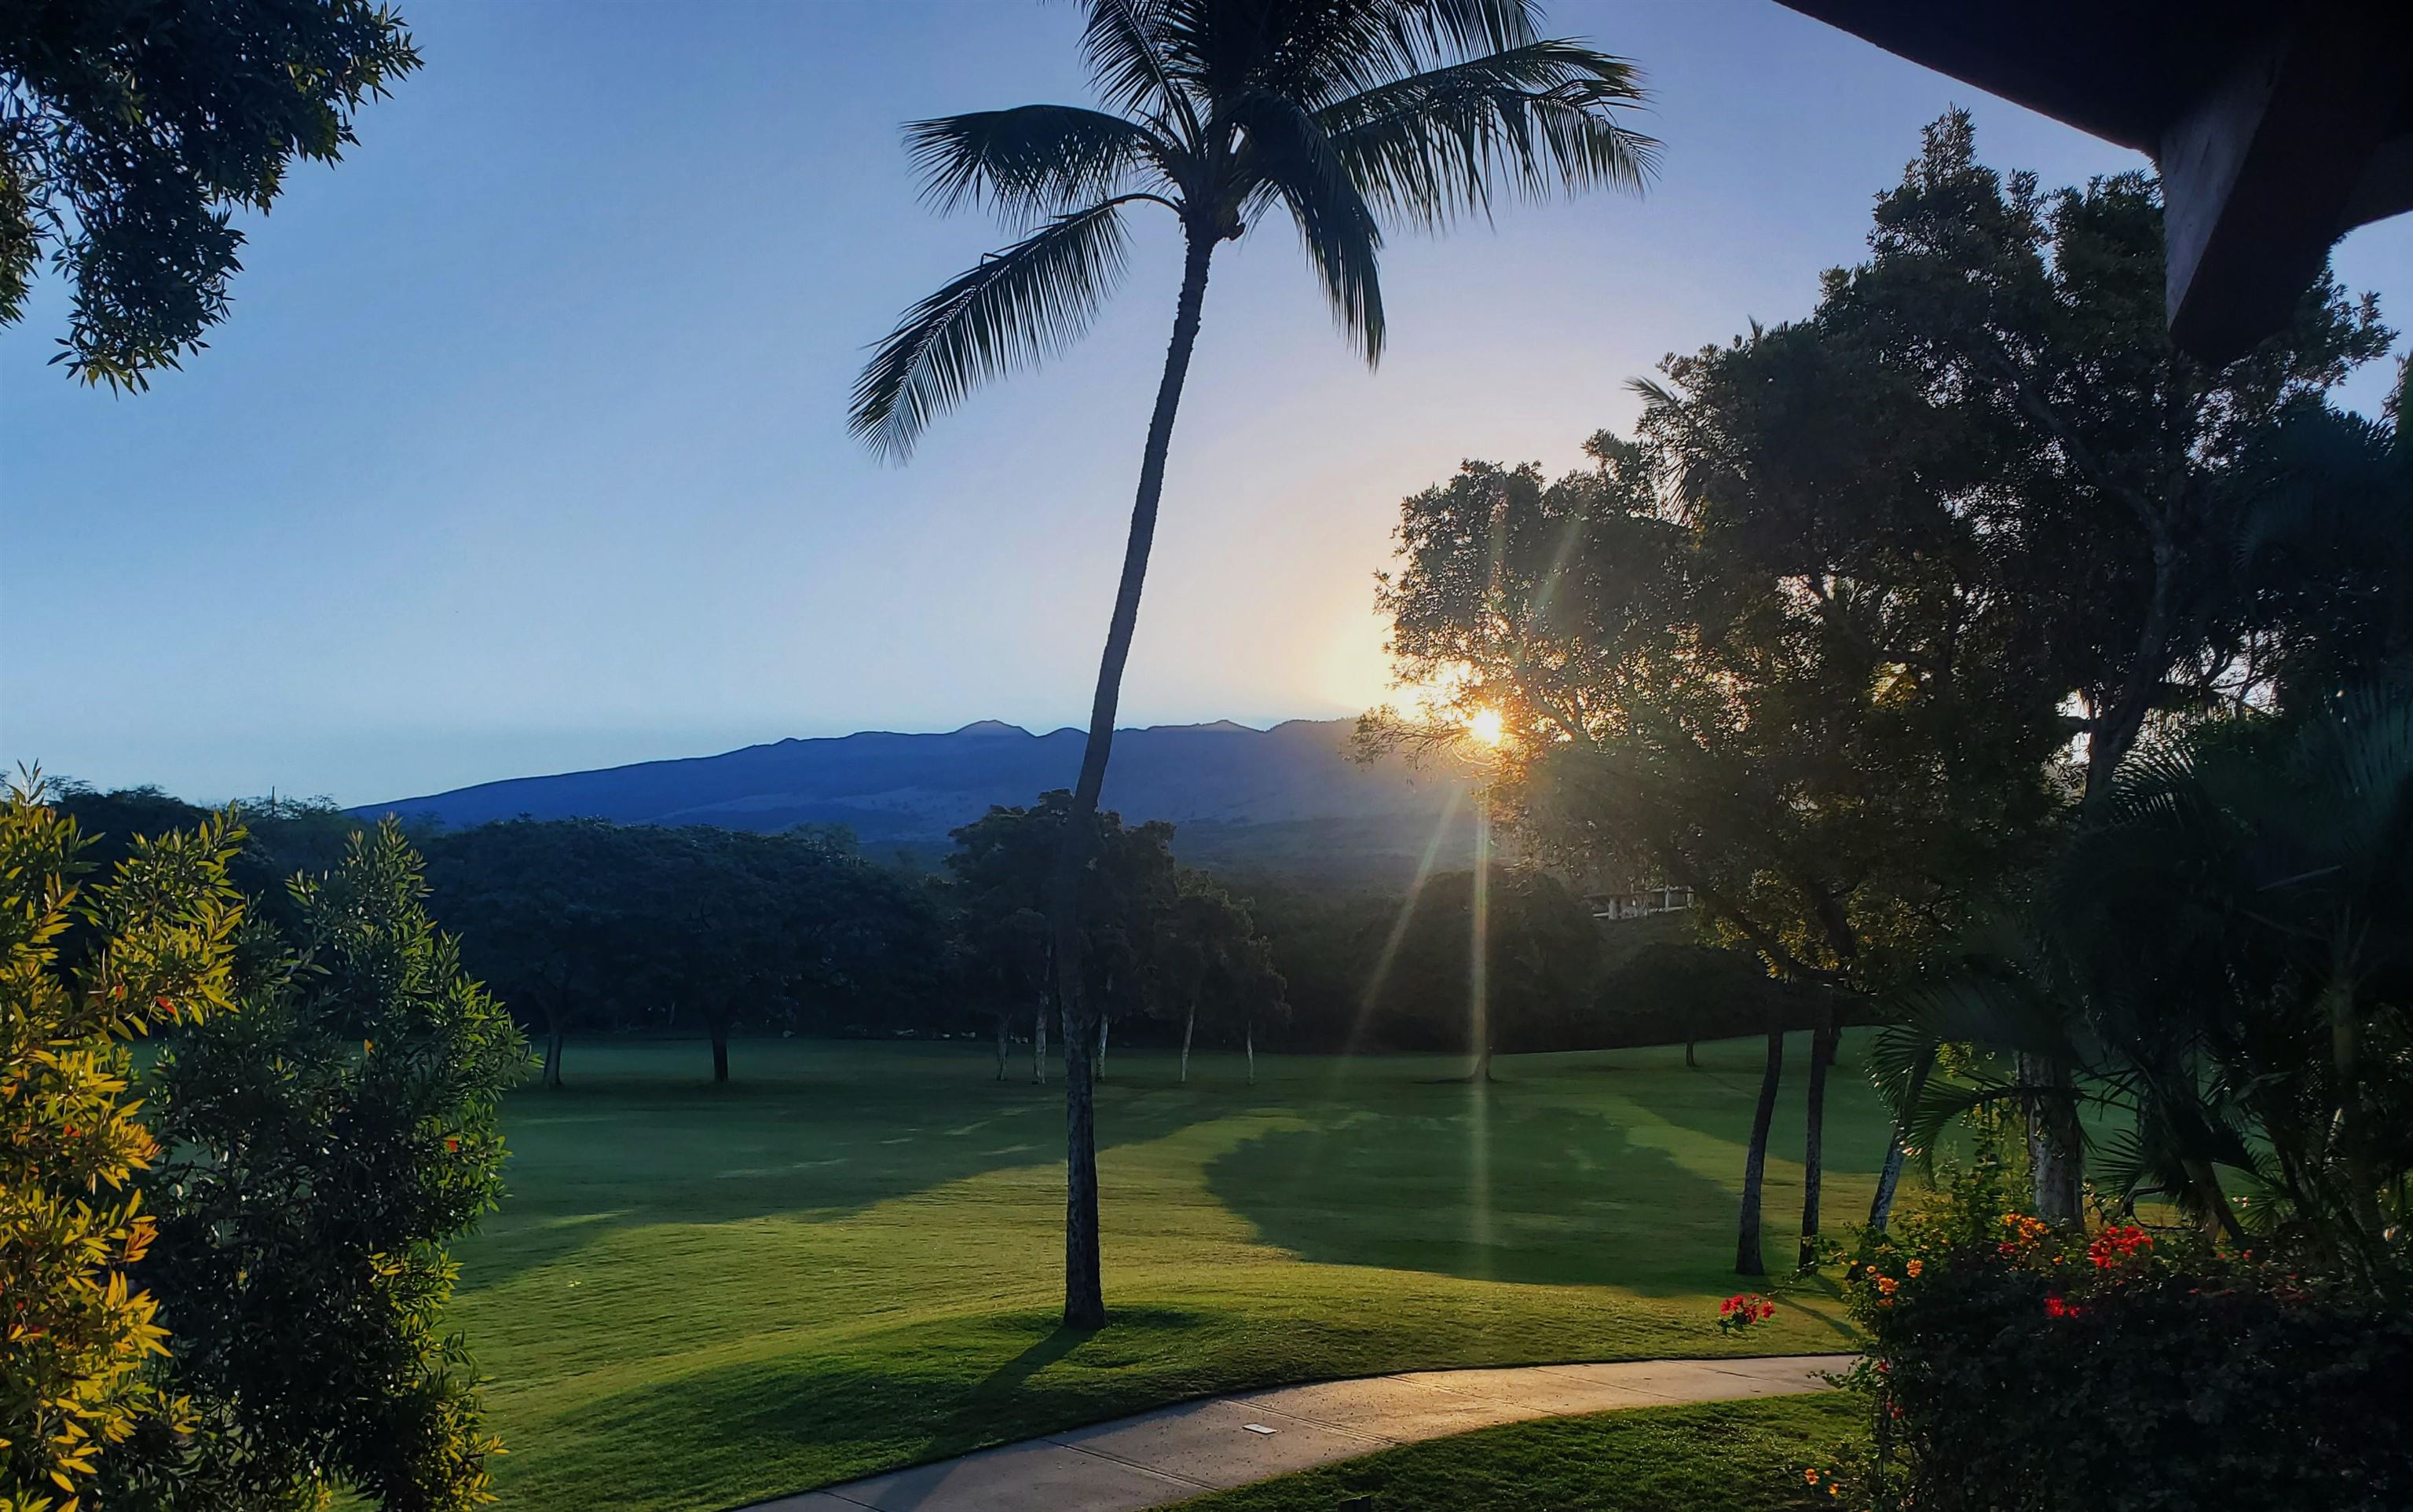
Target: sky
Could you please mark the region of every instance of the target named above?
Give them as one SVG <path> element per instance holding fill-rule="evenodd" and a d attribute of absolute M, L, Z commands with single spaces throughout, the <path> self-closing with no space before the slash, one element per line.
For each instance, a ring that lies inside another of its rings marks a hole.
<path fill-rule="evenodd" d="M 109 786 L 152 782 L 201 801 L 275 792 L 366 803 L 481 781 L 869 729 L 942 730 L 990 718 L 1043 730 L 1084 721 L 1179 268 L 1174 228 L 1141 220 L 1130 278 L 1105 316 L 1068 358 L 984 391 L 931 428 L 909 466 L 882 465 L 845 434 L 846 395 L 866 352 L 905 307 L 1007 238 L 977 216 L 936 217 L 918 201 L 897 129 L 907 119 L 1041 100 L 1088 101 L 1072 7 L 1001 0 L 404 0 L 427 65 L 358 118 L 360 143 L 338 167 L 302 166 L 251 238 L 228 323 L 141 395 L 75 386 L 46 363 L 66 322 L 55 279 L 0 343 L 0 758 Z M 2145 162 L 1761 0 L 1555 0 L 1548 27 L 1636 60 L 1655 96 L 1637 125 L 1666 143 L 1651 191 L 1512 207 L 1439 240 L 1402 234 L 1384 252 L 1390 348 L 1373 372 L 1338 338 L 1289 230 L 1270 223 L 1217 258 L 1122 704 L 1124 724 L 1346 716 L 1385 700 L 1389 681 L 1371 595 L 1401 499 L 1473 457 L 1572 467 L 1588 435 L 1634 418 L 1626 383 L 1663 357 L 1809 311 L 1821 270 L 1859 257 L 1873 195 L 1898 181 L 1923 125 L 1953 103 L 1973 109 L 1983 157 L 2064 185 Z M 2413 216 L 2354 232 L 2334 256 L 2341 277 L 2413 324 Z M 2346 395 L 2376 411 L 2386 378 L 2372 370 Z"/>

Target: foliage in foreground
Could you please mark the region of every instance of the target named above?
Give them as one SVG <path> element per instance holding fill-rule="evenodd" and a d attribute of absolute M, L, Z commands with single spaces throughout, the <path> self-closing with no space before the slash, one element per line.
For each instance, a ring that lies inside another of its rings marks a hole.
<path fill-rule="evenodd" d="M 291 882 L 297 927 L 289 940 L 256 926 L 241 939 L 238 1011 L 178 1033 L 152 1074 L 155 1127 L 171 1152 L 144 1181 L 159 1224 L 159 1240 L 139 1269 L 172 1335 L 163 1376 L 192 1405 L 188 1435 L 141 1430 L 103 1466 L 111 1508 L 310 1508 L 332 1485 L 348 1486 L 389 1512 L 455 1512 L 488 1500 L 485 1459 L 499 1446 L 480 1426 L 480 1402 L 461 1338 L 438 1332 L 457 1271 L 444 1247 L 498 1202 L 503 1151 L 497 1119 L 500 1093 L 526 1072 L 526 1047 L 503 1007 L 462 971 L 457 945 L 427 917 L 419 861 L 392 823 L 359 837 L 330 873 Z"/>
<path fill-rule="evenodd" d="M 2098 1169 L 2115 1201 L 2169 1200 L 2232 1242 L 2287 1255 L 2299 1267 L 2376 1292 L 2413 1261 L 2406 1226 L 2413 1183 L 2413 691 L 2342 695 L 2292 717 L 2246 716 L 2218 720 L 2142 750 L 2123 769 L 2101 821 L 2078 838 L 2050 891 L 2034 946 L 2010 956 L 1973 955 L 1963 971 L 1913 997 L 1911 1023 L 1887 1034 L 1883 1051 L 1922 1141 L 1955 1115 L 2016 1097 L 1998 1066 L 2011 1052 L 2044 1053 L 2077 1071 L 2079 1090 L 2117 1112 Z M 1956 1056 L 1962 1072 L 1911 1085 L 1908 1070 L 1945 1044 L 1973 1044 L 1992 1058 Z"/>
<path fill-rule="evenodd" d="M 353 141 L 352 114 L 421 62 L 400 15 L 374 0 L 215 0 L 211 5 L 14 4 L 0 8 L 0 326 L 18 320 L 44 256 L 74 284 L 68 328 L 57 358 L 80 379 L 141 390 L 152 373 L 201 348 L 207 329 L 224 318 L 244 236 L 231 222 L 235 210 L 268 211 L 294 157 L 333 163 Z"/>
<path fill-rule="evenodd" d="M 165 1348 L 156 1300 L 128 1280 L 154 1242 L 154 1223 L 131 1179 L 155 1158 L 158 1147 L 126 1095 L 133 1069 L 126 1040 L 160 1024 L 214 1015 L 229 1005 L 230 937 L 240 915 L 223 868 L 240 835 L 221 823 L 137 846 L 107 883 L 79 897 L 81 840 L 73 824 L 44 805 L 38 782 L 9 789 L 0 807 L 0 1307 L 5 1307 L 5 1350 L 0 1350 L 0 1506 L 18 1512 L 77 1507 L 93 1481 L 96 1456 L 128 1434 L 140 1416 L 174 1425 L 184 1411 L 141 1368 Z M 77 924 L 94 934 L 83 969 L 69 976 L 56 971 L 57 943 Z"/>
<path fill-rule="evenodd" d="M 2379 1512 L 2413 1503 L 2413 1324 L 2398 1299 L 2297 1273 L 2264 1252 L 2219 1248 L 2194 1230 L 2055 1228 L 2021 1210 L 2000 1162 L 1987 1155 L 1955 1177 L 1948 1198 L 1888 1235 L 1864 1238 L 1845 1288 L 1870 1348 L 1852 1383 L 1873 1404 L 1871 1437 L 1838 1467 L 1816 1473 L 1854 1512 L 2052 1512 L 2076 1505 L 2112 1511 L 2231 1505 L 2299 1512 Z"/>
<path fill-rule="evenodd" d="M 1791 1512 L 1834 1505 L 1806 1483 L 1799 1467 L 1850 1421 L 1847 1398 L 1823 1394 L 1816 1397 L 1645 1409 L 1515 1424 L 1405 1446 L 1182 1504 L 1189 1512 L 1327 1512 L 1334 1507 L 1361 1506 L 1368 1512 Z"/>

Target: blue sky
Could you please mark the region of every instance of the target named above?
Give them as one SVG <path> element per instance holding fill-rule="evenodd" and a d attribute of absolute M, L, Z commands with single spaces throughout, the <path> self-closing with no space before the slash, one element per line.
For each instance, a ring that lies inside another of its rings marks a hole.
<path fill-rule="evenodd" d="M 205 800 L 274 790 L 364 802 L 482 780 L 866 729 L 938 730 L 989 717 L 1047 729 L 1084 714 L 1178 266 L 1171 227 L 1144 227 L 1130 283 L 1071 358 L 984 393 L 933 428 L 910 467 L 881 467 L 845 436 L 844 398 L 864 352 L 902 309 L 999 239 L 978 217 L 935 218 L 916 203 L 896 126 L 919 115 L 1086 95 L 1072 43 L 1075 7 L 986 0 L 404 3 L 428 66 L 360 119 L 361 146 L 338 169 L 303 168 L 252 239 L 230 319 L 203 352 L 137 397 L 75 387 L 44 364 L 65 322 L 54 283 L 0 348 L 0 756 L 108 784 L 153 781 Z M 1270 225 L 1218 261 L 1123 705 L 1127 723 L 1344 715 L 1383 698 L 1387 682 L 1369 594 L 1401 497 L 1477 456 L 1572 466 L 1583 437 L 1633 416 L 1623 382 L 1659 359 L 1809 308 L 1819 270 L 1858 256 L 1869 207 L 1947 103 L 1972 106 L 1987 159 L 2064 184 L 2143 160 L 1917 68 L 1762 0 L 1558 0 L 1550 26 L 1638 60 L 1658 97 L 1644 126 L 1667 144 L 1652 193 L 1515 208 L 1443 240 L 1398 239 L 1384 264 L 1392 343 L 1372 375 L 1337 340 L 1287 230 Z M 2360 231 L 2337 254 L 2342 275 L 2413 323 L 2413 217 Z M 2350 397 L 2375 408 L 2384 380 L 2372 372 Z"/>

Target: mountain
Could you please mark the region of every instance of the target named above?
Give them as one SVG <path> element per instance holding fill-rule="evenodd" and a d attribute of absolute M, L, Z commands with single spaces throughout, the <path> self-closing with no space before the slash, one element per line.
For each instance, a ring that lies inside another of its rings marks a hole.
<path fill-rule="evenodd" d="M 785 740 L 715 755 L 488 783 L 355 809 L 461 827 L 506 818 L 599 818 L 625 823 L 706 824 L 767 832 L 807 823 L 848 825 L 869 851 L 902 849 L 925 859 L 945 850 L 948 833 L 999 805 L 1026 805 L 1046 790 L 1070 787 L 1077 775 L 1084 734 L 1067 727 L 1042 735 L 992 719 L 943 734 L 860 733 L 843 737 Z M 1230 722 L 1119 730 L 1103 803 L 1130 821 L 1166 820 L 1177 825 L 1176 851 L 1184 860 L 1225 869 L 1260 869 L 1328 878 L 1390 879 L 1411 871 L 1447 817 L 1441 865 L 1463 865 L 1472 838 L 1463 778 L 1391 760 L 1361 764 L 1347 753 L 1350 720 L 1294 720 L 1262 731 Z"/>

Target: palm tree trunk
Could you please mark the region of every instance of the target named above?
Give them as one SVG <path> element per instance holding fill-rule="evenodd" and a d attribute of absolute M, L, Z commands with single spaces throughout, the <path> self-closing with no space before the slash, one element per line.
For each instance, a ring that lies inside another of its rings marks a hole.
<path fill-rule="evenodd" d="M 1781 1019 L 1772 1024 L 1768 1037 L 1766 1061 L 1746 1159 L 1739 1229 L 1736 1272 L 1745 1276 L 1761 1276 L 1767 1274 L 1761 1252 L 1761 1209 L 1767 1152 L 1782 1075 L 1784 1051 L 1784 1030 Z"/>
<path fill-rule="evenodd" d="M 729 1077 L 728 1032 L 726 1023 L 715 1022 L 709 1026 L 713 1065 L 713 1079 L 716 1085 L 727 1084 Z"/>
<path fill-rule="evenodd" d="M 1934 1063 L 1934 1052 L 1932 1046 L 1920 1054 L 1906 1085 L 1903 1109 L 1896 1122 L 1873 1200 L 1868 1227 L 1873 1232 L 1882 1233 L 1887 1229 L 1906 1155 L 1909 1127 Z"/>
<path fill-rule="evenodd" d="M 1064 1326 L 1073 1328 L 1097 1328 L 1105 1322 L 1099 1253 L 1099 1227 L 1093 1089 L 1086 1038 L 1082 932 L 1077 915 L 1079 878 L 1095 839 L 1093 822 L 1110 757 L 1120 683 L 1130 652 L 1155 530 L 1172 431 L 1197 336 L 1214 238 L 1212 230 L 1190 230 L 1183 276 L 1173 331 L 1146 442 L 1118 587 L 1102 659 L 1080 773 L 1073 794 L 1051 891 L 1057 991 L 1064 1008 L 1066 1034 L 1067 1196 Z"/>
<path fill-rule="evenodd" d="M 1195 1002 L 1189 1007 L 1185 1019 L 1185 1026 L 1181 1052 L 1179 1078 L 1181 1085 L 1187 1085 L 1189 1064 L 1195 1022 Z"/>
<path fill-rule="evenodd" d="M 1687 1069 L 1699 1069 L 1695 1052 L 1695 1042 L 1687 1040 L 1684 1046 L 1684 1064 Z"/>
<path fill-rule="evenodd" d="M 1823 1171 L 1823 1119 L 1827 1075 L 1839 1035 L 1831 1007 L 1813 1038 L 1805 1134 L 1804 1193 L 1797 1268 L 1804 1273 L 1816 1268 L 1816 1242 L 1820 1234 Z"/>
<path fill-rule="evenodd" d="M 1253 1026 L 1252 1022 L 1244 1028 L 1244 1045 L 1247 1061 L 1247 1081 L 1250 1086 L 1254 1086 L 1256 1081 L 1254 1067 L 1253 1045 Z"/>
<path fill-rule="evenodd" d="M 1098 1016 L 1096 1061 L 1095 1069 L 1097 1077 L 1102 1080 L 1106 1071 L 1107 1052 L 1111 1020 L 1110 1015 L 1101 1013 Z"/>
<path fill-rule="evenodd" d="M 1032 1046 L 1032 1085 L 1045 1086 L 1047 1030 L 1047 1020 L 1055 1005 L 1043 1000 L 1035 1011 Z"/>
<path fill-rule="evenodd" d="M 2070 1103 L 2068 1072 L 2045 1056 L 2022 1052 L 2019 1058 L 2018 1069 L 2021 1085 L 2028 1090 L 2027 1132 L 2034 1204 L 2038 1217 L 2056 1225 L 2075 1225 L 2082 1220 L 2082 1151 L 2074 1105 Z"/>
<path fill-rule="evenodd" d="M 995 1015 L 997 1073 L 996 1080 L 1002 1083 L 1007 1077 L 1009 1056 L 1009 1020 L 1007 1015 L 1001 1012 Z"/>

